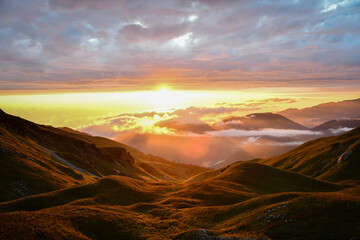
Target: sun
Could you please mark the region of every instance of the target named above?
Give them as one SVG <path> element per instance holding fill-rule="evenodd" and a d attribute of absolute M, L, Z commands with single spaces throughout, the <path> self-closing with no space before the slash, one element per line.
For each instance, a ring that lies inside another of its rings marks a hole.
<path fill-rule="evenodd" d="M 171 90 L 168 86 L 164 85 L 161 85 L 155 88 L 157 92 L 165 93 L 166 92 L 170 92 Z"/>
<path fill-rule="evenodd" d="M 184 107 L 183 104 L 185 101 L 189 100 L 190 95 L 185 91 L 181 91 L 170 89 L 169 87 L 165 86 L 161 86 L 156 88 L 152 91 L 139 92 L 137 95 L 137 99 L 138 101 L 142 101 L 142 103 L 148 105 L 150 110 L 151 109 L 157 111 L 165 111 L 169 109 L 173 109 L 177 108 Z"/>
<path fill-rule="evenodd" d="M 161 87 L 156 91 L 150 92 L 149 101 L 154 105 L 160 107 L 158 108 L 167 107 L 178 107 L 178 104 L 182 102 L 184 96 L 180 96 L 183 95 L 178 91 L 170 90 L 169 88 L 165 87 Z"/>
<path fill-rule="evenodd" d="M 159 95 L 165 94 L 163 95 L 169 95 L 167 94 L 171 93 L 171 89 L 170 91 L 169 89 L 165 87 L 162 87 L 158 90 L 157 91 Z"/>
<path fill-rule="evenodd" d="M 153 90 L 147 91 L 140 91 L 124 93 L 116 93 L 112 94 L 113 98 L 113 102 L 123 101 L 134 104 L 134 106 L 139 106 L 146 111 L 150 111 L 163 112 L 177 109 L 181 108 L 185 108 L 197 103 L 208 101 L 205 99 L 209 99 L 209 93 L 196 91 L 186 90 L 178 90 L 164 85 L 154 86 Z"/>

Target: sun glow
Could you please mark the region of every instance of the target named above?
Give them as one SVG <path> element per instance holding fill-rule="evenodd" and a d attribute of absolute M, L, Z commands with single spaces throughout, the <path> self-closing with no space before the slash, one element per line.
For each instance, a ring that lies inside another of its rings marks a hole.
<path fill-rule="evenodd" d="M 162 111 L 166 111 L 170 109 L 176 109 L 181 108 L 207 96 L 209 94 L 202 92 L 180 91 L 172 90 L 167 87 L 161 87 L 154 91 L 149 91 L 134 93 L 135 101 L 145 103 L 148 107 L 150 109 L 161 112 Z"/>
<path fill-rule="evenodd" d="M 155 125 L 160 121 L 156 117 L 150 118 L 152 117 L 146 117 L 139 120 L 138 124 L 141 128 L 141 132 L 144 133 L 150 133 L 160 135 L 164 134 L 169 135 L 173 135 L 174 133 L 170 130 L 164 127 L 160 127 Z"/>
<path fill-rule="evenodd" d="M 167 106 L 171 105 L 171 107 L 177 108 L 179 103 L 182 101 L 181 94 L 179 94 L 179 92 L 172 91 L 165 87 L 163 87 L 158 90 L 154 92 L 149 92 L 149 102 L 154 105 L 161 107 L 162 106 Z"/>
<path fill-rule="evenodd" d="M 302 108 L 317 104 L 336 100 L 349 99 L 358 97 L 358 93 L 354 91 L 353 95 L 340 96 L 334 97 L 334 92 L 329 92 L 325 94 L 320 94 L 316 91 L 297 88 L 295 93 L 292 89 L 245 89 L 241 91 L 213 91 L 177 90 L 166 85 L 162 85 L 154 86 L 152 91 L 105 92 L 71 93 L 24 94 L 0 95 L 0 107 L 8 113 L 28 119 L 37 123 L 58 126 L 66 126 L 74 128 L 78 128 L 96 121 L 100 118 L 115 116 L 125 113 L 158 112 L 168 112 L 177 109 L 184 109 L 191 106 L 217 108 L 221 106 L 226 107 L 242 107 L 240 112 L 236 115 L 244 115 L 253 112 L 279 111 L 291 107 Z M 295 99 L 295 103 L 291 104 L 272 104 L 258 105 L 257 101 L 270 98 L 290 98 Z M 215 116 L 211 115 L 202 117 L 202 120 L 208 123 L 218 120 L 218 117 L 227 117 L 220 114 Z M 243 102 L 248 104 L 246 106 L 242 106 Z M 220 103 L 227 103 L 224 105 L 218 104 Z"/>

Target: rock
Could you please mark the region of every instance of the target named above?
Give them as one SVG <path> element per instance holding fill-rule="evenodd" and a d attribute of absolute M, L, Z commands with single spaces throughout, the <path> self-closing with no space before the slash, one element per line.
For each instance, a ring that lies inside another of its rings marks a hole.
<path fill-rule="evenodd" d="M 342 162 L 347 160 L 348 157 L 350 157 L 353 151 L 352 150 L 348 150 L 348 151 L 344 153 L 338 158 L 337 163 L 342 163 Z"/>

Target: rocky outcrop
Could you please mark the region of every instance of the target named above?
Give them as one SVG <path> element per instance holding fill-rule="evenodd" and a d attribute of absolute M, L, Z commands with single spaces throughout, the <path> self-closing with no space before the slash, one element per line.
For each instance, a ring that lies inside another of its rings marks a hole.
<path fill-rule="evenodd" d="M 347 160 L 351 155 L 353 152 L 352 150 L 349 150 L 347 151 L 340 156 L 337 161 L 337 163 L 342 163 L 342 162 Z"/>

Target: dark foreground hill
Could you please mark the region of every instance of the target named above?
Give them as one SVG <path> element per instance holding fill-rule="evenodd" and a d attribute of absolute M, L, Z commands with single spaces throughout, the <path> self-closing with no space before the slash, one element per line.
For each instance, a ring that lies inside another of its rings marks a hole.
<path fill-rule="evenodd" d="M 82 183 L 54 191 L 29 196 L 0 204 L 0 239 L 191 239 L 360 239 L 360 223 L 357 218 L 360 214 L 360 188 L 357 181 L 359 175 L 349 174 L 345 177 L 323 178 L 319 175 L 316 179 L 310 174 L 305 174 L 300 171 L 294 172 L 292 168 L 285 169 L 277 160 L 285 156 L 262 162 L 237 162 L 219 169 L 193 173 L 191 178 L 181 182 L 179 174 L 173 174 L 175 181 L 138 177 L 143 175 L 123 176 L 119 175 L 94 177 L 83 172 L 84 179 Z M 359 140 L 359 128 L 338 137 L 321 139 L 307 143 L 291 157 L 293 165 L 304 164 L 303 159 L 320 154 L 322 161 L 339 159 L 338 155 L 350 150 L 357 154 L 356 144 Z M 116 142 L 66 130 L 70 134 L 77 134 L 76 139 L 91 142 L 99 149 L 105 147 L 118 147 Z M 133 156 L 136 166 L 137 150 L 128 148 L 127 153 Z M 360 158 L 351 158 L 351 154 L 341 160 L 338 166 L 342 166 L 341 161 L 356 161 Z M 342 146 L 335 151 L 327 145 L 337 144 Z M 173 165 L 175 173 L 181 169 L 187 166 Z M 352 168 L 359 173 L 358 165 L 354 164 Z M 43 158 L 42 162 L 47 163 L 52 160 Z M 279 162 L 285 164 L 290 158 Z M 67 178 L 71 179 L 71 175 L 64 174 Z M 142 161 L 152 161 L 151 157 Z M 321 168 L 323 173 L 328 168 Z M 9 172 L 16 171 L 10 167 Z M 112 152 L 115 159 L 118 155 Z M 312 161 L 318 161 L 316 156 Z"/>

